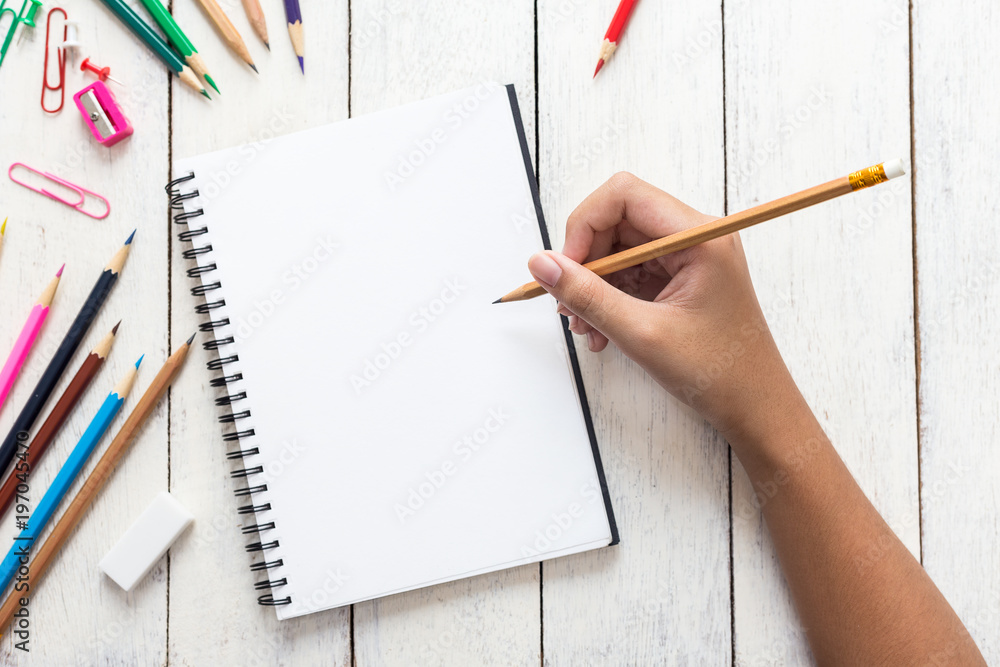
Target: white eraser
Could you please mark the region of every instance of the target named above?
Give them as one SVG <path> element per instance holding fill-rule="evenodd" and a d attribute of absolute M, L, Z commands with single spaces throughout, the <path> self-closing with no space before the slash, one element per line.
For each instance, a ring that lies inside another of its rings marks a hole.
<path fill-rule="evenodd" d="M 902 158 L 896 158 L 896 159 L 885 161 L 883 164 L 883 168 L 887 179 L 891 179 L 905 175 L 905 171 Z"/>
<path fill-rule="evenodd" d="M 180 534 L 191 524 L 195 517 L 167 492 L 161 492 L 101 561 L 99 568 L 128 593 L 134 587 L 163 555 Z"/>

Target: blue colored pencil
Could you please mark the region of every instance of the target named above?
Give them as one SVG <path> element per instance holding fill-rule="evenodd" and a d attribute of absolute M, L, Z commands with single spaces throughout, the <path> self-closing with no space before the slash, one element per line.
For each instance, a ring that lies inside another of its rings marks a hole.
<path fill-rule="evenodd" d="M 27 564 L 34 540 L 41 534 L 53 514 L 119 411 L 134 382 L 142 357 L 136 363 L 108 396 L 53 481 L 34 511 L 30 513 L 27 524 L 19 520 L 17 525 L 23 528 L 0 565 L 0 592 L 6 589 L 22 564 Z"/>

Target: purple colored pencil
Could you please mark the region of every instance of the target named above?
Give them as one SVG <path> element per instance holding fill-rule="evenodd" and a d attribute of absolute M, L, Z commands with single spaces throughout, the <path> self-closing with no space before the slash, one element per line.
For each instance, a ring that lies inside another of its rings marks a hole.
<path fill-rule="evenodd" d="M 301 71 L 304 75 L 304 40 L 302 20 L 300 8 L 298 0 L 284 0 L 288 29 L 294 51 L 297 56 Z"/>

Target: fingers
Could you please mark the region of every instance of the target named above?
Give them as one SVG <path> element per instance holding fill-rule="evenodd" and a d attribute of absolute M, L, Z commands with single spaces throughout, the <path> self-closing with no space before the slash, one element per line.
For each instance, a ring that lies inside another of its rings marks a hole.
<path fill-rule="evenodd" d="M 681 231 L 711 219 L 668 194 L 628 173 L 620 171 L 583 201 L 569 217 L 563 254 L 575 261 L 581 262 L 606 255 L 616 240 L 633 245 Z"/>
<path fill-rule="evenodd" d="M 573 323 L 574 333 L 589 334 L 591 326 L 607 338 L 618 340 L 629 338 L 629 332 L 636 320 L 642 320 L 637 314 L 644 304 L 616 289 L 601 278 L 572 260 L 552 251 L 546 251 L 532 256 L 529 260 L 528 267 L 534 277 L 547 291 L 558 299 L 564 308 L 577 316 L 579 321 Z M 595 338 L 591 346 L 597 345 L 602 349 L 606 342 Z M 583 323 L 589 328 L 582 328 Z"/>
<path fill-rule="evenodd" d="M 589 324 L 570 311 L 565 305 L 560 303 L 557 309 L 558 313 L 567 317 L 569 321 L 569 327 L 570 331 L 578 335 L 585 335 L 588 343 L 588 348 L 593 352 L 598 352 L 606 348 L 609 342 L 608 338 L 603 334 L 595 329 Z"/>

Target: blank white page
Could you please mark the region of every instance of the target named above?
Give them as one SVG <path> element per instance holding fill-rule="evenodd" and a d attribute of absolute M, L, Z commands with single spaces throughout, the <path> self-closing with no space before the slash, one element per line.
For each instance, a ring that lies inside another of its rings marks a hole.
<path fill-rule="evenodd" d="M 223 284 L 207 301 L 226 300 L 210 317 L 231 321 L 214 335 L 237 339 L 218 353 L 240 358 L 221 372 L 245 377 L 227 391 L 248 393 L 232 409 L 252 412 L 235 426 L 256 431 L 238 446 L 260 448 L 242 467 L 264 469 L 245 481 L 268 489 L 253 496 L 254 505 L 271 504 L 255 521 L 276 523 L 261 539 L 280 543 L 261 556 L 284 563 L 257 578 L 288 581 L 272 590 L 275 598 L 291 598 L 291 604 L 276 607 L 279 619 L 606 545 L 616 540 L 562 327 L 551 297 L 494 306 L 496 298 L 529 279 L 525 260 L 543 246 L 529 175 L 507 87 L 485 85 L 254 145 L 176 161 L 174 175 L 196 174 L 181 190 L 201 193 L 184 203 L 188 211 L 205 210 L 189 227 L 210 229 L 194 241 L 195 247 L 213 246 L 198 263 L 218 266 L 201 281 Z"/>

